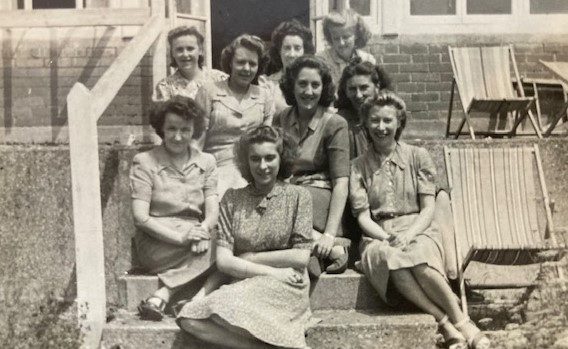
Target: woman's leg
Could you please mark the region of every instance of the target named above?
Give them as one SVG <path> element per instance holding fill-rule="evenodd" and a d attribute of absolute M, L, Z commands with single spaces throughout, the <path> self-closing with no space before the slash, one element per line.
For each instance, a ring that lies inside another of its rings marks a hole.
<path fill-rule="evenodd" d="M 179 324 L 182 329 L 203 341 L 223 346 L 239 349 L 257 349 L 275 348 L 272 346 L 259 340 L 243 330 L 230 325 L 231 328 L 226 327 L 211 319 L 201 319 L 203 320 L 189 319 L 184 319 L 180 320 Z"/>

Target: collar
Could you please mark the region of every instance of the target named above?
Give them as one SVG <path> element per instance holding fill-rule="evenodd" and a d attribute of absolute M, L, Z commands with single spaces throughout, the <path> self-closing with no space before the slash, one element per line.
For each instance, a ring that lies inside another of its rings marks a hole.
<path fill-rule="evenodd" d="M 331 59 L 337 64 L 348 64 L 353 58 L 358 57 L 360 56 L 359 51 L 359 50 L 355 48 L 349 60 L 347 61 L 346 62 L 343 58 L 339 57 L 335 50 L 333 48 L 329 48 L 329 54 Z"/>
<path fill-rule="evenodd" d="M 233 96 L 233 93 L 229 86 L 229 77 L 227 79 L 219 82 L 217 92 L 216 90 L 216 95 L 220 97 Z M 253 99 L 257 99 L 260 97 L 261 89 L 256 85 L 251 84 L 244 97 L 243 96 L 243 100 L 250 98 Z"/>
<path fill-rule="evenodd" d="M 165 148 L 163 144 L 155 148 L 155 154 L 158 165 L 158 172 L 165 168 L 177 169 L 172 165 L 170 156 Z M 204 161 L 203 153 L 198 149 L 194 146 L 190 144 L 189 147 L 190 153 L 190 157 L 188 161 L 184 166 L 183 170 L 187 169 L 193 164 L 194 164 L 201 169 L 204 170 L 206 169 L 206 165 Z"/>
<path fill-rule="evenodd" d="M 316 112 L 308 124 L 308 128 L 312 131 L 315 131 L 320 123 L 325 111 L 323 107 L 319 106 L 318 105 Z M 291 113 L 290 118 L 292 127 L 293 126 L 298 126 L 299 124 L 299 118 L 297 110 L 297 107 L 293 107 L 295 108 L 291 108 Z"/>
<path fill-rule="evenodd" d="M 396 165 L 401 169 L 404 170 L 406 166 L 406 162 L 403 155 L 404 149 L 401 143 L 397 141 L 394 151 L 385 159 L 385 162 L 391 162 Z M 374 149 L 371 143 L 368 151 L 371 155 L 373 172 L 375 172 L 382 167 L 378 155 Z"/>
<path fill-rule="evenodd" d="M 264 196 L 257 206 L 256 205 L 257 209 L 265 210 L 267 207 L 269 201 L 273 198 L 283 193 L 284 189 L 283 188 L 284 184 L 278 180 L 277 180 L 274 186 L 269 193 L 265 194 L 258 192 L 252 183 L 248 185 L 249 190 L 253 196 L 260 196 L 264 195 Z"/>

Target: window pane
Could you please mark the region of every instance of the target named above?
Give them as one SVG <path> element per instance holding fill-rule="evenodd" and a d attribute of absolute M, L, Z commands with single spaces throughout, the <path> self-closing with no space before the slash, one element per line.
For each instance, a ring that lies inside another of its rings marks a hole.
<path fill-rule="evenodd" d="M 539 14 L 560 13 L 568 13 L 568 1 L 564 0 L 530 0 L 530 14 Z"/>
<path fill-rule="evenodd" d="M 75 8 L 75 0 L 33 0 L 32 3 L 32 8 L 35 9 L 47 9 L 68 8 Z"/>
<path fill-rule="evenodd" d="M 511 5 L 511 0 L 467 0 L 467 14 L 512 14 Z"/>
<path fill-rule="evenodd" d="M 349 0 L 349 5 L 351 9 L 364 16 L 370 16 L 370 1 L 372 0 Z M 335 10 L 339 9 L 340 5 L 343 1 L 344 0 L 329 0 L 329 9 L 331 10 Z"/>
<path fill-rule="evenodd" d="M 455 15 L 456 11 L 455 0 L 411 0 L 411 6 L 410 11 L 411 15 Z"/>

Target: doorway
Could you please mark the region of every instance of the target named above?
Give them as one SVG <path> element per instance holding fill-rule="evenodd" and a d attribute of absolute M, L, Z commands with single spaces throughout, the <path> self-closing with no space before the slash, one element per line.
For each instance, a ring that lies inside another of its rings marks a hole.
<path fill-rule="evenodd" d="M 305 0 L 215 0 L 211 2 L 212 63 L 214 68 L 220 69 L 220 57 L 222 49 L 227 45 L 236 37 L 241 34 L 246 33 L 257 35 L 269 44 L 272 31 L 281 22 L 286 20 L 297 19 L 309 28 L 310 1 Z"/>

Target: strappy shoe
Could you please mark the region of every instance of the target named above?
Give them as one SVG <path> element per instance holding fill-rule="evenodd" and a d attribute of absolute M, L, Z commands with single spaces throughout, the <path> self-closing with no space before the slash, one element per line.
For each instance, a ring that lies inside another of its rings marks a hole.
<path fill-rule="evenodd" d="M 139 313 L 140 319 L 144 320 L 155 321 L 161 321 L 164 316 L 164 310 L 166 306 L 166 301 L 156 296 L 152 296 L 147 299 L 139 304 L 137 308 Z M 157 305 L 148 301 L 153 298 L 159 300 L 159 305 Z"/>
<path fill-rule="evenodd" d="M 469 317 L 465 317 L 464 319 L 454 324 L 455 328 L 459 330 L 464 336 L 469 344 L 469 348 L 474 349 L 488 349 L 491 347 L 491 343 L 488 337 L 483 334 L 475 324 Z M 467 324 L 471 324 L 475 329 L 472 334 L 469 334 L 464 331 L 464 326 L 469 325 Z"/>
<path fill-rule="evenodd" d="M 447 314 L 438 322 L 439 332 L 443 335 L 444 339 L 444 347 L 450 349 L 468 349 L 468 344 L 465 338 L 449 321 Z"/>
<path fill-rule="evenodd" d="M 333 259 L 331 259 L 331 264 L 325 269 L 327 274 L 338 274 L 342 273 L 347 269 L 348 261 L 349 257 L 347 249 L 343 246 L 344 253 L 337 257 Z"/>

